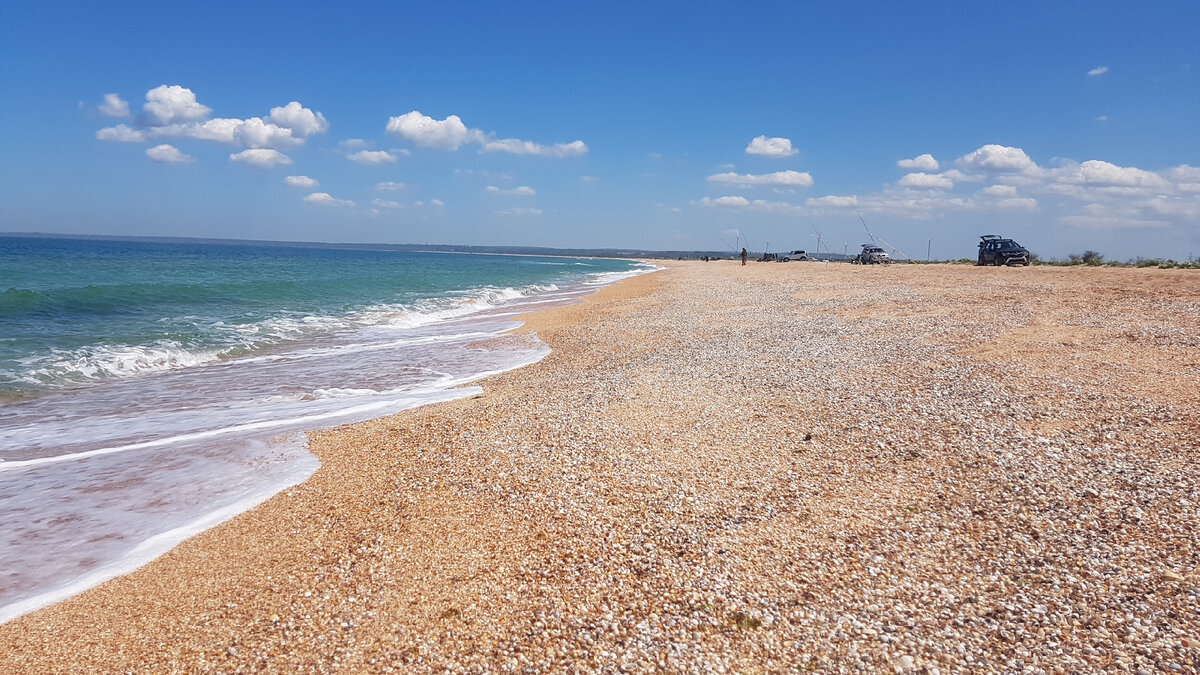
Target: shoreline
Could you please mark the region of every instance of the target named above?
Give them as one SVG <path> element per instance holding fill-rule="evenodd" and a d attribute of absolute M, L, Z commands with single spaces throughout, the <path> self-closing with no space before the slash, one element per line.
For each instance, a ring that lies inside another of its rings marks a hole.
<path fill-rule="evenodd" d="M 553 351 L 538 363 L 484 379 L 482 394 L 310 434 L 310 448 L 323 465 L 309 480 L 176 547 L 138 571 L 0 626 L 0 663 L 7 671 L 350 668 L 355 671 L 530 668 L 669 670 L 868 666 L 1009 669 L 1016 663 L 1096 668 L 1159 663 L 1196 664 L 1186 590 L 1200 584 L 1196 543 L 1178 537 L 1200 525 L 1181 502 L 1200 499 L 1194 442 L 1200 421 L 1200 394 L 1183 387 L 1200 372 L 1195 302 L 1200 276 L 1177 271 L 951 268 L 874 269 L 663 262 L 667 270 L 626 279 L 574 304 L 525 314 L 521 332 L 535 332 Z M 1126 612 L 1139 618 L 1128 643 L 1105 638 Z"/>

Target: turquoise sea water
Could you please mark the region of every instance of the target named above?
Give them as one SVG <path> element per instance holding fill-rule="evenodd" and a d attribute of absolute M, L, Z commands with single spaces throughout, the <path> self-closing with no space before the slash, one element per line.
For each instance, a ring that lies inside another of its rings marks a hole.
<path fill-rule="evenodd" d="M 619 279 L 650 270 L 632 261 L 427 253 L 306 247 L 0 237 L 0 622 L 140 566 L 188 536 L 229 518 L 310 475 L 319 465 L 305 449 L 303 431 L 370 418 L 475 392 L 464 382 L 540 360 L 548 351 L 543 343 L 507 336 L 516 313 L 569 302 Z"/>

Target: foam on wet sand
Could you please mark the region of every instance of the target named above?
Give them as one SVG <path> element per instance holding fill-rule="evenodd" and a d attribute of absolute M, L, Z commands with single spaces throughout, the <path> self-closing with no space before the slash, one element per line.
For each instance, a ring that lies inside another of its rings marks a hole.
<path fill-rule="evenodd" d="M 897 669 L 1008 671 L 1024 669 L 1197 668 L 1200 634 L 1197 629 L 1200 390 L 1200 276 L 1190 271 L 932 266 L 868 268 L 810 263 L 741 265 L 727 262 L 669 264 L 669 270 L 625 281 L 575 305 L 529 315 L 526 326 L 554 349 L 542 362 L 482 381 L 482 395 L 312 434 L 310 446 L 323 465 L 308 481 L 193 539 L 133 574 L 0 626 L 0 670 L 7 672 L 162 670 L 497 670 L 509 668 L 603 670 Z"/>

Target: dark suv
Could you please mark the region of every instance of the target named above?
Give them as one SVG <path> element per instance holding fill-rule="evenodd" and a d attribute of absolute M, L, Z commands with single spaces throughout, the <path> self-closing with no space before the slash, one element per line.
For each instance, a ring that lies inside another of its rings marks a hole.
<path fill-rule="evenodd" d="M 994 235 L 982 235 L 979 249 L 977 265 L 1030 265 L 1030 255 L 1029 251 L 1013 240 Z"/>

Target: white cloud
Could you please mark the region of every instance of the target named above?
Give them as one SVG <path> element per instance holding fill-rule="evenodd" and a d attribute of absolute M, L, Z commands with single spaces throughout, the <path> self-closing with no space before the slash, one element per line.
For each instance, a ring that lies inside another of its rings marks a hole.
<path fill-rule="evenodd" d="M 1073 184 L 1155 188 L 1155 189 L 1167 187 L 1167 181 L 1157 174 L 1132 167 L 1121 167 L 1101 160 L 1090 160 L 1084 162 L 1072 170 L 1067 171 L 1060 175 L 1059 180 L 1065 183 Z"/>
<path fill-rule="evenodd" d="M 801 208 L 785 202 L 761 200 L 763 199 L 750 200 L 741 196 L 726 196 L 715 199 L 706 197 L 690 203 L 705 207 L 716 208 L 744 209 L 772 213 L 797 213 Z"/>
<path fill-rule="evenodd" d="M 752 139 L 745 150 L 747 154 L 776 158 L 789 157 L 798 153 L 798 150 L 793 149 L 790 139 L 779 137 L 773 137 L 769 138 L 764 135 Z"/>
<path fill-rule="evenodd" d="M 1200 192 L 1200 167 L 1193 167 L 1189 165 L 1181 165 L 1171 169 L 1167 173 L 1171 180 L 1175 182 L 1175 186 L 1178 191 L 1190 193 Z"/>
<path fill-rule="evenodd" d="M 129 104 L 125 101 L 116 93 L 109 93 L 104 95 L 104 101 L 98 108 L 99 112 L 108 117 L 130 117 L 130 111 Z"/>
<path fill-rule="evenodd" d="M 841 208 L 857 206 L 859 203 L 859 198 L 852 195 L 848 196 L 829 195 L 818 198 L 810 198 L 805 201 L 806 206 L 821 207 L 832 207 Z"/>
<path fill-rule="evenodd" d="M 1088 71 L 1088 75 L 1093 77 L 1102 75 L 1106 74 L 1109 70 L 1107 66 L 1098 66 Z"/>
<path fill-rule="evenodd" d="M 414 110 L 403 115 L 390 118 L 386 127 L 388 133 L 407 139 L 419 146 L 449 151 L 455 151 L 467 144 L 479 144 L 482 152 L 503 152 L 518 155 L 527 155 L 549 157 L 569 157 L 587 154 L 588 148 L 583 141 L 545 145 L 531 141 L 516 139 L 495 139 L 492 134 L 486 134 L 481 130 L 467 127 L 457 115 L 451 115 L 440 121 Z"/>
<path fill-rule="evenodd" d="M 714 199 L 711 199 L 706 197 L 700 200 L 699 204 L 707 206 L 745 207 L 749 205 L 750 201 L 746 198 L 741 196 L 725 196 Z"/>
<path fill-rule="evenodd" d="M 1009 185 L 992 185 L 981 190 L 981 194 L 998 197 L 1009 197 L 1014 196 L 1018 193 L 1016 187 Z"/>
<path fill-rule="evenodd" d="M 375 191 L 398 191 L 406 189 L 407 185 L 402 182 L 396 182 L 389 181 L 385 182 L 380 182 L 375 185 Z"/>
<path fill-rule="evenodd" d="M 223 132 L 228 122 L 238 122 L 232 126 L 234 141 L 248 148 L 260 148 L 269 147 L 282 148 L 293 147 L 304 144 L 304 140 L 294 136 L 291 129 L 275 125 L 257 117 L 244 120 L 222 120 L 219 128 L 219 133 Z"/>
<path fill-rule="evenodd" d="M 146 141 L 146 136 L 144 132 L 132 128 L 123 124 L 98 130 L 95 135 L 96 139 L 104 141 L 132 142 L 139 143 Z"/>
<path fill-rule="evenodd" d="M 564 157 L 579 156 L 589 153 L 585 142 L 578 140 L 568 143 L 559 143 L 548 146 L 529 141 L 514 139 L 503 139 L 499 140 L 488 140 L 483 143 L 482 152 L 504 152 L 517 155 L 529 155 L 549 157 Z"/>
<path fill-rule="evenodd" d="M 580 176 L 579 180 L 584 183 L 592 183 L 598 180 L 595 176 L 585 175 L 584 176 Z"/>
<path fill-rule="evenodd" d="M 162 85 L 147 92 L 143 114 L 137 119 L 138 129 L 122 125 L 101 130 L 96 133 L 97 140 L 141 142 L 157 139 L 184 138 L 216 142 L 248 148 L 266 148 L 285 149 L 303 145 L 307 136 L 325 131 L 329 125 L 322 114 L 311 110 L 294 101 L 282 107 L 272 108 L 269 118 L 251 117 L 246 119 L 230 118 L 209 119 L 212 109 L 198 102 L 193 90 L 177 85 Z M 101 111 L 111 115 L 127 112 L 128 105 L 114 94 L 108 94 Z"/>
<path fill-rule="evenodd" d="M 308 189 L 314 189 L 319 186 L 319 182 L 316 180 L 307 176 L 287 176 L 285 179 L 286 184 L 293 187 L 298 187 Z"/>
<path fill-rule="evenodd" d="M 536 190 L 528 186 L 521 186 L 511 189 L 502 189 L 495 186 L 487 186 L 486 191 L 493 194 L 521 196 L 536 196 Z"/>
<path fill-rule="evenodd" d="M 230 160 L 239 163 L 243 163 L 256 168 L 269 169 L 279 165 L 289 165 L 293 163 L 289 157 L 273 149 L 249 149 L 230 155 Z"/>
<path fill-rule="evenodd" d="M 403 207 L 403 205 L 397 201 L 380 199 L 374 199 L 371 203 L 373 207 L 377 208 L 392 209 L 398 209 Z"/>
<path fill-rule="evenodd" d="M 1036 172 L 1038 167 L 1021 148 L 988 144 L 958 159 L 957 163 L 962 167 L 971 170 L 994 172 Z"/>
<path fill-rule="evenodd" d="M 1039 206 L 1038 200 L 1031 198 L 1023 198 L 1015 197 L 1011 198 L 1002 199 L 995 201 L 990 205 L 994 208 L 1009 210 L 1037 210 Z"/>
<path fill-rule="evenodd" d="M 444 206 L 444 201 L 435 198 L 430 201 L 430 205 L 436 207 L 440 207 Z M 540 214 L 540 211 L 537 212 Z"/>
<path fill-rule="evenodd" d="M 146 102 L 143 107 L 144 115 L 147 124 L 153 126 L 161 126 L 173 123 L 199 121 L 207 118 L 212 111 L 209 107 L 198 103 L 195 95 L 190 89 L 177 85 L 161 85 L 147 92 Z"/>
<path fill-rule="evenodd" d="M 917 172 L 906 174 L 897 184 L 902 187 L 935 189 L 948 190 L 953 188 L 954 184 L 952 180 L 945 176 L 941 175 Z"/>
<path fill-rule="evenodd" d="M 964 183 L 983 182 L 986 178 L 985 176 L 968 174 L 962 172 L 956 169 L 950 169 L 939 174 L 957 183 Z"/>
<path fill-rule="evenodd" d="M 330 194 L 322 192 L 315 192 L 303 198 L 304 202 L 323 206 L 344 207 L 355 207 L 355 202 L 348 200 L 344 200 L 333 198 Z"/>
<path fill-rule="evenodd" d="M 292 101 L 285 106 L 272 108 L 268 118 L 270 122 L 280 127 L 287 128 L 300 137 L 306 137 L 318 133 L 325 133 L 329 127 L 329 123 L 320 112 L 315 112 L 303 106 L 298 102 Z"/>
<path fill-rule="evenodd" d="M 357 163 L 367 165 L 379 165 L 387 163 L 393 163 L 397 161 L 397 157 L 385 151 L 377 151 L 364 150 L 347 155 L 347 158 Z"/>
<path fill-rule="evenodd" d="M 191 163 L 197 160 L 193 157 L 183 153 L 173 146 L 168 144 L 162 144 L 157 146 L 147 149 L 145 153 L 147 157 L 153 161 L 160 163 Z"/>
<path fill-rule="evenodd" d="M 535 208 L 511 208 L 509 209 L 494 211 L 493 213 L 497 215 L 524 216 L 539 216 L 543 213 L 541 209 Z M 442 205 L 439 203 L 435 205 Z M 434 200 L 436 203 L 438 200 Z"/>
<path fill-rule="evenodd" d="M 898 167 L 905 169 L 909 169 L 927 172 L 930 171 L 937 171 L 939 168 L 939 164 L 931 154 L 926 153 L 911 159 L 902 159 L 897 162 Z"/>
<path fill-rule="evenodd" d="M 742 185 L 774 185 L 808 187 L 814 183 L 812 177 L 809 173 L 790 170 L 764 174 L 755 175 L 751 174 L 738 174 L 731 172 L 716 174 L 708 176 L 707 181 L 718 183 L 728 183 Z"/>
<path fill-rule="evenodd" d="M 467 127 L 457 115 L 451 115 L 440 122 L 415 110 L 403 115 L 389 118 L 386 128 L 386 132 L 406 139 L 420 146 L 450 151 L 454 151 L 466 143 L 483 141 L 483 133 Z"/>

